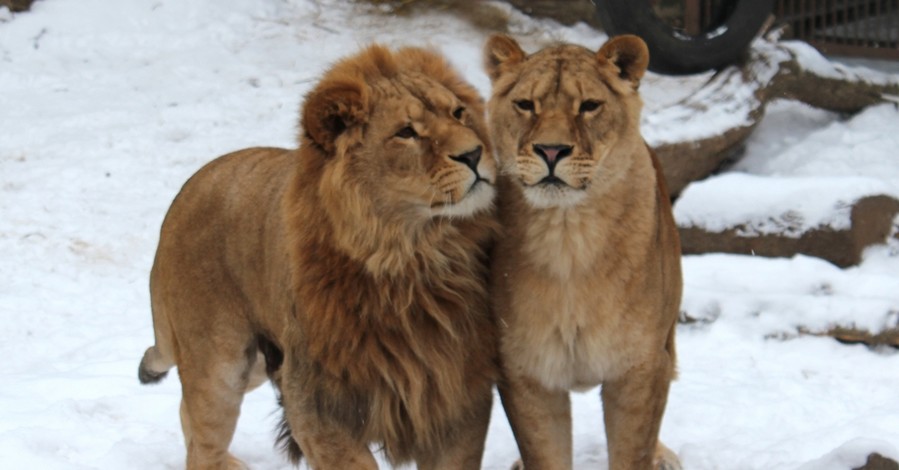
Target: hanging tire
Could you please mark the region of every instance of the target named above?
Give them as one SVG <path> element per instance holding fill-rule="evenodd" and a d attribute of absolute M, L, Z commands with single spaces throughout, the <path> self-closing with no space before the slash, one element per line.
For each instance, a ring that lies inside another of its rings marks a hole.
<path fill-rule="evenodd" d="M 691 74 L 724 67 L 738 61 L 773 10 L 774 0 L 734 0 L 726 17 L 715 26 L 697 35 L 689 35 L 665 22 L 656 15 L 649 0 L 596 0 L 596 14 L 609 36 L 624 34 L 634 34 L 644 39 L 650 51 L 649 69 L 657 73 L 677 75 Z"/>

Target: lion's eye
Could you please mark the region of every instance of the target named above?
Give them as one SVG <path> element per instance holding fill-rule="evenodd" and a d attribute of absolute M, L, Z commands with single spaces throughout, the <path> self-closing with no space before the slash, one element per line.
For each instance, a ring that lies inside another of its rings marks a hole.
<path fill-rule="evenodd" d="M 409 139 L 418 137 L 418 134 L 412 126 L 406 126 L 401 129 L 395 133 L 395 137 L 403 139 Z"/>
<path fill-rule="evenodd" d="M 516 107 L 520 110 L 527 112 L 531 112 L 535 110 L 534 102 L 530 100 L 515 100 L 514 103 Z"/>
<path fill-rule="evenodd" d="M 602 104 L 602 102 L 595 100 L 585 100 L 580 104 L 579 111 L 581 114 L 594 111 L 598 109 Z"/>
<path fill-rule="evenodd" d="M 465 109 L 465 108 L 460 106 L 455 109 L 452 113 L 453 118 L 460 120 L 462 119 Z"/>

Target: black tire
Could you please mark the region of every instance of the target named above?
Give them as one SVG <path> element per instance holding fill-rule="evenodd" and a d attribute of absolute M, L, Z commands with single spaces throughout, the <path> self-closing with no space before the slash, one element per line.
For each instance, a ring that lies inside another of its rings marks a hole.
<path fill-rule="evenodd" d="M 650 52 L 649 69 L 657 73 L 679 75 L 698 73 L 711 69 L 718 69 L 737 62 L 773 10 L 774 0 L 735 0 L 731 12 L 718 27 L 696 36 L 690 36 L 666 23 L 655 14 L 649 0 L 596 0 L 596 14 L 609 36 L 632 34 L 639 36 L 646 42 Z"/>

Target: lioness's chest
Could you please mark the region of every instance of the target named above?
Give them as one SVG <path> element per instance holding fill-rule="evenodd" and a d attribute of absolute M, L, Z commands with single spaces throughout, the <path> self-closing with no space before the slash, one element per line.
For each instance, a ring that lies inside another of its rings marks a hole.
<path fill-rule="evenodd" d="M 507 365 L 553 389 L 580 389 L 595 386 L 605 380 L 619 375 L 633 364 L 635 359 L 634 345 L 640 343 L 641 329 L 628 321 L 629 303 L 615 287 L 589 282 L 553 282 L 542 275 L 531 276 L 520 274 L 506 277 L 515 287 L 508 299 L 507 308 L 501 310 L 502 348 Z"/>
<path fill-rule="evenodd" d="M 567 209 L 523 211 L 505 220 L 511 236 L 500 241 L 494 275 L 500 287 L 499 307 L 503 357 L 507 364 L 552 388 L 566 389 L 590 387 L 621 374 L 638 360 L 642 352 L 652 301 L 645 291 L 651 272 L 652 218 L 647 215 L 651 205 L 601 199 Z M 513 198 L 509 207 L 520 208 Z"/>

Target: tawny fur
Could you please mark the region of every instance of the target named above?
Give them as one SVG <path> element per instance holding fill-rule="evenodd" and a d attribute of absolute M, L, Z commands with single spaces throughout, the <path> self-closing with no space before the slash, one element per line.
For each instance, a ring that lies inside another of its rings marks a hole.
<path fill-rule="evenodd" d="M 391 463 L 414 461 L 423 469 L 469 469 L 479 467 L 490 414 L 493 385 L 498 375 L 495 326 L 488 311 L 486 255 L 497 229 L 492 204 L 495 167 L 483 117 L 483 101 L 437 54 L 412 47 L 393 52 L 376 45 L 335 65 L 304 100 L 299 150 L 256 148 L 236 152 L 210 162 L 186 183 L 165 218 L 150 280 L 156 342 L 140 364 L 142 382 L 159 381 L 170 367 L 177 365 L 183 391 L 182 416 L 189 469 L 239 468 L 242 464 L 228 453 L 243 394 L 264 380 L 266 371 L 280 392 L 292 444 L 315 469 L 376 469 L 369 446 L 382 447 Z"/>
<path fill-rule="evenodd" d="M 510 36 L 492 36 L 485 49 L 486 61 L 494 92 L 488 106 L 489 123 L 500 163 L 499 208 L 502 230 L 493 261 L 493 292 L 500 329 L 500 352 L 503 374 L 499 390 L 527 470 L 572 469 L 569 391 L 601 386 L 611 470 L 679 469 L 677 458 L 657 441 L 670 383 L 675 374 L 675 328 L 681 297 L 680 247 L 667 192 L 655 158 L 639 133 L 641 102 L 637 89 L 649 59 L 645 44 L 633 35 L 614 39 L 595 52 L 573 45 L 557 45 L 528 56 Z"/>

